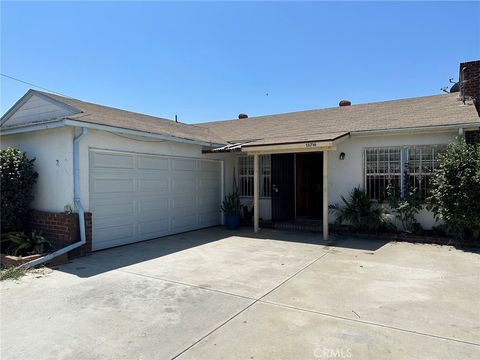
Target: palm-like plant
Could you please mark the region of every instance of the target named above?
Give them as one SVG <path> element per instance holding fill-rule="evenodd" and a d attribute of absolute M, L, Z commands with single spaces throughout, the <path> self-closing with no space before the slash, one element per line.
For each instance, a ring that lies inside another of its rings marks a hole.
<path fill-rule="evenodd" d="M 241 206 L 239 194 L 237 192 L 233 192 L 225 196 L 225 198 L 222 203 L 221 209 L 223 213 L 227 216 L 240 216 L 241 210 Z"/>
<path fill-rule="evenodd" d="M 329 206 L 330 210 L 338 214 L 336 220 L 336 224 L 341 224 L 346 223 L 351 225 L 355 229 L 370 232 L 393 229 L 394 226 L 387 216 L 388 214 L 386 210 L 371 200 L 365 192 L 356 186 L 349 194 L 348 199 L 341 195 L 342 206 L 337 204 Z"/>
<path fill-rule="evenodd" d="M 52 246 L 51 243 L 42 236 L 41 232 L 33 230 L 30 237 L 23 232 L 13 232 L 7 233 L 2 236 L 2 248 L 6 248 L 6 252 L 11 254 L 15 256 L 33 254 L 41 254 L 51 249 Z"/>

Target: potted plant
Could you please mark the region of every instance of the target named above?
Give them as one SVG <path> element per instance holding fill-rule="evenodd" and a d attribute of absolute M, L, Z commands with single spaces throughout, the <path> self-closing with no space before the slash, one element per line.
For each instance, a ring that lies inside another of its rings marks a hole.
<path fill-rule="evenodd" d="M 225 225 L 227 229 L 232 230 L 237 229 L 240 224 L 240 217 L 241 209 L 240 198 L 237 192 L 233 192 L 225 196 L 225 197 L 222 203 L 221 209 L 225 216 Z"/>

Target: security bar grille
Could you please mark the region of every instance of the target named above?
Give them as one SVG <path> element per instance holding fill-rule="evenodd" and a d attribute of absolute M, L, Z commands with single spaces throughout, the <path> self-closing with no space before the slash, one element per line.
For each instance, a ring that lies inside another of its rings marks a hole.
<path fill-rule="evenodd" d="M 381 148 L 369 148 L 365 149 L 365 189 L 370 198 L 375 200 L 382 201 L 386 199 L 386 192 L 388 185 L 392 185 L 394 187 L 395 191 L 400 193 L 402 189 L 401 183 L 402 175 L 402 147 L 383 147 Z"/>
<path fill-rule="evenodd" d="M 240 196 L 249 197 L 253 197 L 254 175 L 254 163 L 253 156 L 246 156 L 238 156 L 239 178 L 239 192 Z M 271 160 L 270 155 L 260 155 L 260 197 L 271 197 Z"/>
<path fill-rule="evenodd" d="M 416 188 L 422 198 L 426 198 L 428 195 L 431 178 L 438 163 L 438 154 L 445 150 L 445 145 L 425 145 L 421 146 L 397 147 L 388 147 L 366 148 L 364 154 L 364 176 L 365 191 L 372 200 L 383 201 L 387 198 L 387 186 L 392 185 L 396 193 L 403 196 L 409 188 Z"/>

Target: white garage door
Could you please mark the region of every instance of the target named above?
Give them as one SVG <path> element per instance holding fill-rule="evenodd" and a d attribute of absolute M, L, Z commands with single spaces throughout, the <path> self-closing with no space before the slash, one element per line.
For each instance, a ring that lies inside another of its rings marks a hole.
<path fill-rule="evenodd" d="M 93 214 L 93 250 L 97 250 L 191 230 L 217 225 L 221 222 L 220 206 L 221 196 L 221 163 L 216 161 L 166 156 L 159 156 L 95 150 L 90 150 L 90 209 Z"/>

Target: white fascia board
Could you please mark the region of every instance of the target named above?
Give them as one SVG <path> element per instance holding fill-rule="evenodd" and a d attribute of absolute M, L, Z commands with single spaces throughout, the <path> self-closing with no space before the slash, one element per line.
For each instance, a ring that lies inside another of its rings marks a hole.
<path fill-rule="evenodd" d="M 0 136 L 10 135 L 24 133 L 35 131 L 51 129 L 63 126 L 68 126 L 79 127 L 110 132 L 151 138 L 169 141 L 178 142 L 202 146 L 221 146 L 226 144 L 207 143 L 209 142 L 188 139 L 165 135 L 157 134 L 144 131 L 119 128 L 112 126 L 101 125 L 68 119 L 56 119 L 54 120 L 46 121 L 36 124 L 22 124 L 2 129 L 0 129 Z"/>
<path fill-rule="evenodd" d="M 6 128 L 0 128 L 0 135 L 3 136 L 16 134 L 30 132 L 50 129 L 65 126 L 65 120 L 61 119 L 58 119 L 45 122 L 29 124 L 21 124 L 17 126 L 14 126 Z"/>
<path fill-rule="evenodd" d="M 440 125 L 426 126 L 403 128 L 385 129 L 371 130 L 353 131 L 349 133 L 353 136 L 364 136 L 379 135 L 383 135 L 386 133 L 396 134 L 395 133 L 401 134 L 414 132 L 417 133 L 423 133 L 442 132 L 454 130 L 458 130 L 459 128 L 470 129 L 478 129 L 480 126 L 480 121 L 475 123 L 476 122 L 463 123 L 451 125 Z"/>
<path fill-rule="evenodd" d="M 69 119 L 65 119 L 65 126 L 83 127 L 91 129 L 124 134 L 158 139 L 175 142 L 179 142 L 203 146 L 221 146 L 226 144 L 209 143 L 209 142 L 195 140 L 160 134 L 142 131 L 109 126 Z"/>
<path fill-rule="evenodd" d="M 167 141 L 186 143 L 202 146 L 222 146 L 225 144 L 207 143 L 209 142 L 200 141 L 153 133 L 141 131 L 108 126 L 84 122 L 68 119 L 58 119 L 36 124 L 21 124 L 16 126 L 0 129 L 0 135 L 4 136 L 22 133 L 44 130 L 65 126 L 79 127 L 97 130 L 123 134 L 143 137 L 159 139 Z"/>

